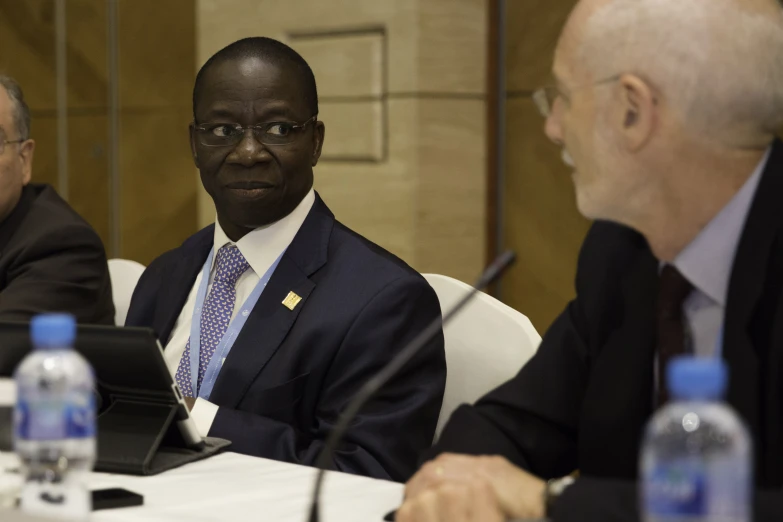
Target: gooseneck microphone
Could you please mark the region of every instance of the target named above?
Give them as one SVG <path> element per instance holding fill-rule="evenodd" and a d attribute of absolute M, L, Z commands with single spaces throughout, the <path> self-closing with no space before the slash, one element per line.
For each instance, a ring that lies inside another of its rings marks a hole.
<path fill-rule="evenodd" d="M 507 251 L 492 262 L 485 270 L 469 292 L 441 317 L 437 318 L 414 338 L 382 369 L 364 384 L 341 414 L 337 423 L 329 435 L 316 461 L 317 472 L 308 522 L 319 522 L 319 504 L 322 485 L 326 469 L 329 465 L 333 454 L 351 423 L 367 402 L 415 355 L 440 332 L 442 327 L 447 323 L 481 290 L 496 281 L 515 260 L 515 252 Z"/>

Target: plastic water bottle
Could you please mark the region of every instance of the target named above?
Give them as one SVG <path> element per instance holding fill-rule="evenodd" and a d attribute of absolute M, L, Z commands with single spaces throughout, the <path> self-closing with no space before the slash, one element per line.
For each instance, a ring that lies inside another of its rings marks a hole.
<path fill-rule="evenodd" d="M 93 468 L 96 451 L 95 432 L 94 377 L 92 369 L 83 357 L 72 349 L 76 332 L 75 319 L 70 315 L 48 314 L 35 317 L 31 323 L 31 337 L 34 349 L 20 364 L 15 373 L 17 385 L 17 399 L 14 418 L 14 448 L 21 461 L 25 482 L 22 491 L 22 510 L 32 514 L 75 520 L 86 520 L 91 510 L 91 497 L 86 485 L 86 475 Z"/>
<path fill-rule="evenodd" d="M 641 511 L 644 522 L 751 522 L 752 516 L 751 502 L 753 487 L 752 456 L 752 442 L 747 430 L 735 412 L 721 401 L 727 384 L 727 370 L 721 359 L 682 357 L 674 360 L 667 369 L 668 388 L 673 401 L 654 414 L 647 427 L 641 453 Z"/>

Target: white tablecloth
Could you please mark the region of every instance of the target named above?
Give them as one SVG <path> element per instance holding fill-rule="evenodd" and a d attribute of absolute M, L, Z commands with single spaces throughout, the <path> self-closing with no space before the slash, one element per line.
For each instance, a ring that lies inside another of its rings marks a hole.
<path fill-rule="evenodd" d="M 90 520 L 98 522 L 143 521 L 155 522 L 242 521 L 306 522 L 315 470 L 313 468 L 231 453 L 226 453 L 155 476 L 141 477 L 92 473 L 89 485 L 90 489 L 120 487 L 144 495 L 144 506 L 94 512 Z M 329 473 L 325 479 L 321 507 L 321 522 L 379 522 L 386 513 L 399 505 L 403 492 L 403 484 L 372 479 L 341 473 Z M 0 378 L 0 403 L 13 404 L 12 381 Z M 0 463 L 10 455 L 0 455 Z"/>
<path fill-rule="evenodd" d="M 135 521 L 156 522 L 245 521 L 306 522 L 315 471 L 313 468 L 231 453 L 225 453 L 206 460 L 190 464 L 159 475 L 148 477 L 92 473 L 89 482 L 90 490 L 119 487 L 144 495 L 144 506 L 93 512 L 90 520 L 96 522 L 126 522 Z M 385 514 L 399 505 L 403 492 L 403 484 L 332 472 L 325 477 L 321 506 L 321 520 L 325 522 L 380 522 Z"/>
<path fill-rule="evenodd" d="M 313 468 L 229 453 L 223 454 L 152 477 L 139 477 L 93 473 L 89 485 L 93 489 L 120 487 L 142 494 L 145 506 L 95 512 L 90 520 L 103 522 L 136 521 L 160 522 L 233 521 L 245 520 L 285 522 L 306 522 L 315 470 Z M 322 522 L 380 522 L 385 514 L 400 504 L 403 492 L 402 484 L 339 473 L 329 473 L 325 479 L 321 508 Z"/>

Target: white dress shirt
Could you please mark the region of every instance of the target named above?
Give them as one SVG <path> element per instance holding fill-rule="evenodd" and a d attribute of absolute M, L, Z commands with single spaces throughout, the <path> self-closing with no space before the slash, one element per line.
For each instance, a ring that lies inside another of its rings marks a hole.
<path fill-rule="evenodd" d="M 252 292 L 260 279 L 292 242 L 316 200 L 312 189 L 288 216 L 272 224 L 252 231 L 234 243 L 226 236 L 217 219 L 215 223 L 213 260 L 207 294 L 211 289 L 216 267 L 215 257 L 222 246 L 235 244 L 251 267 L 235 283 L 236 297 L 235 304 L 232 314 L 232 321 L 247 298 Z M 189 339 L 197 292 L 202 279 L 202 272 L 200 271 L 176 322 L 169 340 L 164 351 L 164 355 L 171 373 L 175 376 Z M 218 406 L 198 397 L 191 413 L 197 428 L 202 436 L 207 436 L 218 410 Z"/>
<path fill-rule="evenodd" d="M 757 188 L 771 152 L 771 147 L 767 152 L 754 172 L 735 196 L 707 225 L 697 236 L 674 260 L 673 264 L 686 279 L 693 285 L 694 289 L 684 302 L 683 309 L 694 354 L 700 356 L 717 356 L 718 342 L 723 325 L 725 309 L 730 278 L 736 252 Z"/>

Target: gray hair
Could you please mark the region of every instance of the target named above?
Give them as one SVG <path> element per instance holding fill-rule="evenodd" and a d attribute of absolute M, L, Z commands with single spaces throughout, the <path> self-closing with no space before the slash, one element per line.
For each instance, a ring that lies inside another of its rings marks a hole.
<path fill-rule="evenodd" d="M 783 10 L 776 0 L 748 2 L 744 0 L 614 0 L 597 9 L 586 23 L 582 60 L 596 81 L 616 74 L 631 73 L 639 75 L 661 92 L 664 98 L 675 110 L 688 128 L 707 137 L 736 139 L 738 134 L 747 132 L 755 137 L 773 135 L 783 126 Z"/>
<path fill-rule="evenodd" d="M 6 91 L 13 105 L 13 114 L 14 122 L 19 139 L 27 140 L 30 136 L 31 120 L 29 108 L 25 101 L 23 92 L 19 84 L 12 77 L 0 74 L 0 84 Z"/>

